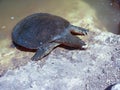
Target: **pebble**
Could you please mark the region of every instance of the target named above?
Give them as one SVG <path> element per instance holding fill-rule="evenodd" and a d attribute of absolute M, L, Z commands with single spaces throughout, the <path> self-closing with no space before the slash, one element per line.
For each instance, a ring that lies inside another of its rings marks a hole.
<path fill-rule="evenodd" d="M 10 16 L 11 20 L 15 20 L 14 19 L 13 15 L 11 18 Z"/>
<path fill-rule="evenodd" d="M 6 27 L 7 26 L 2 26 L 1 29 L 5 29 Z"/>

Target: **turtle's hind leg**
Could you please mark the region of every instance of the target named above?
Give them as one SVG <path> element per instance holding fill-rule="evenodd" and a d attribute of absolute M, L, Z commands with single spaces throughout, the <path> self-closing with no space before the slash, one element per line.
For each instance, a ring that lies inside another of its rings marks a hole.
<path fill-rule="evenodd" d="M 35 54 L 31 59 L 34 61 L 39 61 L 37 60 L 41 59 L 52 51 L 55 47 L 59 45 L 60 44 L 56 43 L 52 42 L 53 43 L 48 43 L 44 44 L 38 48 L 37 52 Z"/>

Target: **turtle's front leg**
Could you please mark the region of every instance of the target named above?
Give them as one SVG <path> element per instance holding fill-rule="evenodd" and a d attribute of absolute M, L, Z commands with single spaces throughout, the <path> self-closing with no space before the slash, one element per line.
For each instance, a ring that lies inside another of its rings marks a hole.
<path fill-rule="evenodd" d="M 77 37 L 72 35 L 73 34 L 68 33 L 67 35 L 59 39 L 55 40 L 56 43 L 61 43 L 67 46 L 68 46 L 81 49 L 84 48 L 86 48 L 87 45 L 86 45 L 84 41 L 83 41 Z"/>
<path fill-rule="evenodd" d="M 67 28 L 72 32 L 77 34 L 88 35 L 86 34 L 90 31 L 81 27 L 73 26 L 75 25 L 71 25 Z"/>
<path fill-rule="evenodd" d="M 52 42 L 53 43 L 48 43 L 44 44 L 38 48 L 37 52 L 35 54 L 31 59 L 34 61 L 39 61 L 37 60 L 41 59 L 52 51 L 53 49 L 54 48 L 60 44 L 56 43 Z"/>

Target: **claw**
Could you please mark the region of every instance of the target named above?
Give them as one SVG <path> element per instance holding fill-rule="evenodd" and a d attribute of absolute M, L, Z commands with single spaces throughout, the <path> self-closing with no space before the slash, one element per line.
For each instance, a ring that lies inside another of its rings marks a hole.
<path fill-rule="evenodd" d="M 82 30 L 82 34 L 85 35 L 87 35 L 89 31 L 90 30 Z"/>
<path fill-rule="evenodd" d="M 86 30 L 82 32 L 84 33 L 82 34 L 87 35 L 89 31 L 89 30 Z"/>

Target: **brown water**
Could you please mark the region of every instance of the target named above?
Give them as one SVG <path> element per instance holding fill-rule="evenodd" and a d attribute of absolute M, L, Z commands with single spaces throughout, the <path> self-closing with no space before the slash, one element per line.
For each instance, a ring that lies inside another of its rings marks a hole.
<path fill-rule="evenodd" d="M 120 22 L 120 9 L 113 7 L 111 1 L 113 0 L 82 0 L 84 1 L 90 5 L 91 7 L 91 8 L 95 9 L 96 13 L 96 15 L 98 19 L 100 22 L 98 26 L 101 26 L 102 25 L 107 28 L 107 31 L 110 31 L 117 34 L 120 34 L 120 27 L 118 25 Z"/>
<path fill-rule="evenodd" d="M 69 3 L 65 3 L 68 1 L 62 0 L 25 0 L 27 1 L 23 0 L 0 0 L 0 39 L 5 38 L 6 38 L 7 35 L 9 38 L 12 29 L 17 22 L 24 17 L 33 13 L 40 12 L 46 12 L 58 15 L 65 17 L 66 17 L 66 13 L 67 13 L 71 12 L 72 8 L 76 7 L 75 4 L 76 6 L 76 1 L 72 0 L 68 0 L 71 2 Z"/>
<path fill-rule="evenodd" d="M 72 21 L 71 15 L 76 15 L 78 16 L 79 20 L 80 19 L 87 13 L 88 15 L 92 15 L 91 14 L 90 10 L 93 10 L 95 13 L 98 20 L 95 21 L 96 25 L 102 29 L 102 27 L 104 27 L 109 31 L 116 33 L 120 33 L 119 29 L 118 31 L 118 25 L 117 27 L 119 20 L 120 22 L 120 14 L 119 10 L 114 9 L 110 4 L 109 0 L 0 0 L 0 39 L 6 38 L 10 37 L 12 29 L 16 23 L 24 17 L 33 13 L 40 12 L 44 12 L 51 13 L 57 15 L 58 15 L 67 19 L 70 21 Z M 76 14 L 80 13 L 79 16 Z"/>

